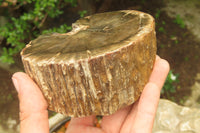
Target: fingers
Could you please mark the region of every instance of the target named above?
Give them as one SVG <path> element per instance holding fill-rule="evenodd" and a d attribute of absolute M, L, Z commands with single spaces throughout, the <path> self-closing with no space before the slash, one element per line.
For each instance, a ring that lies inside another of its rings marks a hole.
<path fill-rule="evenodd" d="M 105 133 L 99 128 L 94 127 L 95 120 L 95 116 L 93 114 L 93 116 L 78 118 L 72 118 L 72 119 L 70 123 L 66 132 L 67 133 L 82 133 L 80 132 L 89 133 Z"/>
<path fill-rule="evenodd" d="M 20 72 L 17 73 L 15 73 L 12 78 L 14 85 L 18 93 L 18 95 L 20 103 L 20 121 L 21 119 L 20 128 L 20 132 L 23 133 L 49 133 L 48 118 L 47 104 L 40 90 L 36 84 L 29 78 L 29 76 L 24 73 Z"/>
<path fill-rule="evenodd" d="M 166 78 L 169 71 L 169 64 L 164 60 L 157 57 L 154 66 L 154 68 L 150 77 L 149 82 L 145 87 L 138 102 L 136 102 L 126 120 L 122 129 L 125 132 L 144 133 L 151 133 L 153 125 L 154 119 L 160 96 L 160 91 L 164 83 Z"/>

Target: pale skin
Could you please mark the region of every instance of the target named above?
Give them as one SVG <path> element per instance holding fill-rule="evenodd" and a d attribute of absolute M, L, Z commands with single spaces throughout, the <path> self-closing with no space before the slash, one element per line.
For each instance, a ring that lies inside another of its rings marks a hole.
<path fill-rule="evenodd" d="M 157 56 L 156 59 L 153 70 L 148 83 L 146 85 L 138 101 L 133 104 L 118 111 L 112 115 L 103 117 L 101 125 L 101 128 L 94 127 L 95 116 L 92 116 L 80 118 L 72 118 L 66 133 L 82 133 L 80 132 L 89 133 L 152 133 L 153 124 L 158 104 L 160 96 L 160 92 L 169 71 L 169 65 L 167 61 L 162 59 Z M 13 75 L 12 79 L 16 89 L 17 90 L 20 103 L 20 133 L 49 133 L 48 117 L 48 113 L 47 108 L 48 106 L 38 86 L 33 82 L 29 76 L 22 72 L 18 72 Z"/>

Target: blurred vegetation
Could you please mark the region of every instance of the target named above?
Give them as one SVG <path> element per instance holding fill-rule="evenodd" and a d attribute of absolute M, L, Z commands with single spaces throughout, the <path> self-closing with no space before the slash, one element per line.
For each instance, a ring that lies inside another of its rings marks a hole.
<path fill-rule="evenodd" d="M 185 24 L 183 20 L 180 16 L 181 15 L 177 15 L 174 21 L 173 22 L 179 25 L 179 27 L 184 29 L 185 28 Z"/>
<path fill-rule="evenodd" d="M 172 70 L 170 70 L 167 77 L 163 87 L 161 91 L 161 95 L 163 95 L 167 96 L 168 99 L 172 100 L 174 100 L 169 98 L 173 98 L 171 96 L 171 94 L 176 93 L 176 90 L 177 86 L 176 86 L 179 81 L 178 79 L 179 75 L 180 74 L 174 74 Z"/>
<path fill-rule="evenodd" d="M 4 1 L 0 1 L 0 6 L 4 8 L 4 11 L 0 15 L 5 17 L 9 21 L 4 26 L 0 27 L 0 36 L 4 38 L 5 46 L 3 46 L 1 53 L 0 60 L 3 62 L 11 64 L 14 63 L 13 56 L 14 55 L 20 52 L 20 51 L 25 45 L 27 43 L 41 34 L 45 34 L 55 32 L 64 33 L 71 29 L 71 26 L 69 26 L 65 24 L 61 25 L 58 27 L 53 27 L 49 29 L 44 29 L 44 24 L 47 18 L 55 18 L 62 14 L 63 14 L 63 9 L 65 6 L 69 6 L 73 7 L 77 6 L 77 0 L 16 0 L 18 1 L 11 0 L 8 0 Z M 79 13 L 82 17 L 87 12 L 83 11 Z"/>

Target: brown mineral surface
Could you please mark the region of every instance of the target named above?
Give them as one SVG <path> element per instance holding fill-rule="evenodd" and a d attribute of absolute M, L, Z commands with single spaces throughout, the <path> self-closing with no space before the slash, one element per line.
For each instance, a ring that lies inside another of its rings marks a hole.
<path fill-rule="evenodd" d="M 22 59 L 26 73 L 34 80 L 41 89 L 49 105 L 49 109 L 73 117 L 79 117 L 93 115 L 107 115 L 112 114 L 122 107 L 127 106 L 135 102 L 139 97 L 145 85 L 148 81 L 150 74 L 152 70 L 156 54 L 156 41 L 154 20 L 149 14 L 131 10 L 124 10 L 97 14 L 83 18 L 75 22 L 72 26 L 73 27 L 72 31 L 64 34 L 60 34 L 56 33 L 48 35 L 43 35 L 32 41 L 23 49 L 21 53 Z"/>

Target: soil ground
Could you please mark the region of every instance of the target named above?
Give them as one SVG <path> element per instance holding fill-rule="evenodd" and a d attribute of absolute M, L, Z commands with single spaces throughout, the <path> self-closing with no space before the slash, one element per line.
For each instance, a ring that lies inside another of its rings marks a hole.
<path fill-rule="evenodd" d="M 157 45 L 158 50 L 157 53 L 159 56 L 165 59 L 170 63 L 171 69 L 175 74 L 179 74 L 179 82 L 175 84 L 176 88 L 176 92 L 169 95 L 165 93 L 160 97 L 164 98 L 169 99 L 179 104 L 183 104 L 191 92 L 191 86 L 194 84 L 196 75 L 198 73 L 200 73 L 200 42 L 196 38 L 191 32 L 191 30 L 187 27 L 182 29 L 179 24 L 174 23 L 175 18 L 170 18 L 165 11 L 161 10 L 165 7 L 164 1 L 147 0 L 149 1 L 143 0 L 139 1 L 133 0 L 120 0 L 121 4 L 114 2 L 106 7 L 98 8 L 102 10 L 97 10 L 92 13 L 110 11 L 116 10 L 129 9 L 139 10 L 150 14 L 156 18 Z M 11 77 L 12 73 L 4 70 L 5 69 L 0 69 L 0 124 L 5 130 L 10 128 L 11 125 L 14 131 L 19 123 L 18 118 L 19 120 L 18 113 L 18 103 L 17 94 L 13 86 L 11 81 Z M 71 11 L 71 15 L 66 15 L 64 15 L 66 19 L 59 20 L 68 23 L 68 24 L 74 22 L 75 19 L 77 19 L 77 14 L 74 13 L 79 11 L 80 6 L 75 9 L 66 9 L 67 12 Z M 55 25 L 54 23 L 50 25 Z M 55 22 L 58 23 L 58 21 Z"/>
<path fill-rule="evenodd" d="M 17 127 L 19 123 L 19 115 L 18 110 L 19 110 L 17 94 L 16 90 L 15 90 L 11 80 L 11 73 L 2 69 L 0 69 L 0 132 L 3 133 L 15 133 L 18 127 Z"/>

